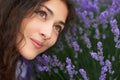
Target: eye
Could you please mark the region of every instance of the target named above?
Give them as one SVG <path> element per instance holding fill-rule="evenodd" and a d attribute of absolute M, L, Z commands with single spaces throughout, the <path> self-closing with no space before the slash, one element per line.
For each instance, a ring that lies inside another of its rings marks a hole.
<path fill-rule="evenodd" d="M 46 19 L 47 15 L 47 13 L 45 11 L 41 10 L 37 11 L 34 12 L 38 14 L 39 14 L 41 18 Z"/>
<path fill-rule="evenodd" d="M 60 33 L 62 30 L 62 26 L 58 25 L 56 25 L 55 24 L 54 29 Z"/>

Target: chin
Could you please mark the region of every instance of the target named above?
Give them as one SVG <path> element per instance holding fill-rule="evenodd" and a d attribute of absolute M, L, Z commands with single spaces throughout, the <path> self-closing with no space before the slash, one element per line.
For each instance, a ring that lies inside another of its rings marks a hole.
<path fill-rule="evenodd" d="M 36 55 L 35 57 L 23 57 L 28 60 L 32 60 L 35 59 Z"/>
<path fill-rule="evenodd" d="M 21 54 L 25 59 L 30 60 L 32 60 L 36 58 L 37 54 L 31 53 L 23 53 Z"/>

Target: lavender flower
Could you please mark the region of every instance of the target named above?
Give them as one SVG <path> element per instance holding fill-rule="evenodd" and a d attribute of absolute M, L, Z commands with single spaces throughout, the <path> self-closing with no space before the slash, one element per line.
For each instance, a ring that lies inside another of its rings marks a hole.
<path fill-rule="evenodd" d="M 74 48 L 75 51 L 79 51 L 80 50 L 79 46 L 75 40 L 73 43 L 72 41 L 72 44 Z"/>
<path fill-rule="evenodd" d="M 97 53 L 93 52 L 91 52 L 91 54 L 92 58 L 93 58 L 98 61 L 99 59 L 99 57 Z"/>
<path fill-rule="evenodd" d="M 56 67 L 54 66 L 60 67 L 60 70 L 63 70 L 64 66 L 64 64 L 63 64 L 58 60 L 56 55 L 53 55 L 53 58 L 51 64 L 50 62 L 51 66 Z"/>
<path fill-rule="evenodd" d="M 58 73 L 58 69 L 56 67 L 54 70 L 54 73 Z"/>
<path fill-rule="evenodd" d="M 37 65 L 37 69 L 42 72 L 43 71 L 48 72 L 49 71 L 49 67 L 47 66 L 45 66 Z"/>
<path fill-rule="evenodd" d="M 120 40 L 118 40 L 115 46 L 116 48 L 120 48 Z"/>
<path fill-rule="evenodd" d="M 113 74 L 115 72 L 111 70 L 111 62 L 108 60 L 106 60 L 104 66 L 102 68 L 101 73 L 101 77 L 100 75 L 99 80 L 105 80 L 106 78 L 106 72 L 109 71 L 109 73 Z"/>
<path fill-rule="evenodd" d="M 38 71 L 44 72 L 45 71 L 45 72 L 51 72 L 51 69 L 52 67 L 60 67 L 61 70 L 63 70 L 64 65 L 58 60 L 56 55 L 53 55 L 52 57 L 48 56 L 44 54 L 41 57 L 39 56 L 37 58 L 38 61 L 40 62 L 37 64 L 37 69 L 38 69 Z M 57 72 L 57 71 L 54 71 Z M 56 70 L 56 69 L 55 69 Z"/>
<path fill-rule="evenodd" d="M 99 78 L 99 80 L 105 80 L 106 78 L 106 74 L 102 74 Z"/>
<path fill-rule="evenodd" d="M 112 29 L 111 30 L 115 36 L 114 39 L 115 43 L 116 42 L 118 41 L 118 37 L 120 34 L 120 30 L 118 28 L 117 24 L 117 20 L 115 18 L 114 20 L 110 20 L 110 22 Z"/>
<path fill-rule="evenodd" d="M 109 67 L 111 66 L 111 62 L 108 60 L 106 60 L 105 63 L 106 66 Z"/>
<path fill-rule="evenodd" d="M 70 60 L 67 56 L 66 61 L 67 65 L 66 66 L 67 71 L 70 77 L 70 80 L 73 80 L 74 75 L 78 73 L 75 71 L 75 66 L 72 64 L 71 59 Z"/>
<path fill-rule="evenodd" d="M 104 60 L 103 62 L 104 58 L 104 57 L 95 52 L 90 52 L 92 58 L 96 60 L 97 61 L 99 61 L 100 65 L 104 65 Z"/>
<path fill-rule="evenodd" d="M 106 34 L 103 34 L 102 37 L 102 39 L 106 39 Z"/>
<path fill-rule="evenodd" d="M 100 52 L 102 52 L 103 48 L 102 47 L 102 42 L 99 41 L 97 44 L 97 47 Z"/>
<path fill-rule="evenodd" d="M 101 13 L 99 17 L 100 24 L 104 24 L 109 22 L 107 22 L 108 15 L 109 17 L 109 12 L 107 10 L 102 12 Z"/>
<path fill-rule="evenodd" d="M 115 56 L 112 56 L 112 61 L 115 61 Z"/>
<path fill-rule="evenodd" d="M 104 65 L 104 56 L 99 56 L 99 61 L 101 66 Z"/>
<path fill-rule="evenodd" d="M 103 66 L 101 72 L 101 74 L 103 74 L 108 71 L 108 70 L 107 66 Z"/>
<path fill-rule="evenodd" d="M 87 44 L 87 48 L 91 48 L 91 44 L 90 40 L 87 35 L 88 34 L 84 34 L 82 37 L 82 38 L 85 42 Z"/>
<path fill-rule="evenodd" d="M 89 80 L 87 76 L 86 71 L 83 69 L 79 69 L 79 71 L 82 76 L 84 80 Z"/>
<path fill-rule="evenodd" d="M 105 80 L 106 78 L 106 73 L 108 70 L 107 66 L 103 66 L 101 72 L 101 77 L 100 75 L 99 80 Z"/>
<path fill-rule="evenodd" d="M 72 28 L 72 32 L 73 36 L 76 36 L 77 37 L 76 33 L 77 29 L 76 25 L 75 24 Z"/>
<path fill-rule="evenodd" d="M 99 29 L 96 29 L 95 32 L 96 33 L 94 37 L 96 39 L 100 39 L 100 34 Z"/>

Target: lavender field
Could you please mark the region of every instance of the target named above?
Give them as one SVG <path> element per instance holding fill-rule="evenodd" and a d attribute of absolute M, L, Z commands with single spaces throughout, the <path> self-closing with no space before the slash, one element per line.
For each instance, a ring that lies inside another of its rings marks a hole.
<path fill-rule="evenodd" d="M 33 65 L 34 69 L 33 72 L 34 76 L 34 80 L 120 80 L 120 0 L 74 0 L 75 3 L 77 16 L 75 14 L 76 20 L 76 21 L 74 25 L 67 33 L 62 35 L 54 47 L 50 49 L 44 54 L 43 54 L 39 56 L 33 61 Z"/>

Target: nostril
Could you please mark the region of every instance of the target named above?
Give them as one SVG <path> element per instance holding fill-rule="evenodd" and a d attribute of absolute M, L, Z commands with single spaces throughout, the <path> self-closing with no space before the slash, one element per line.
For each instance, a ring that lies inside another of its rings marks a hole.
<path fill-rule="evenodd" d="M 44 33 L 41 33 L 41 35 L 44 39 L 46 37 Z"/>
<path fill-rule="evenodd" d="M 42 36 L 46 36 L 42 33 L 41 34 Z"/>
<path fill-rule="evenodd" d="M 50 34 L 41 33 L 42 38 L 45 39 L 50 39 L 51 38 Z"/>

